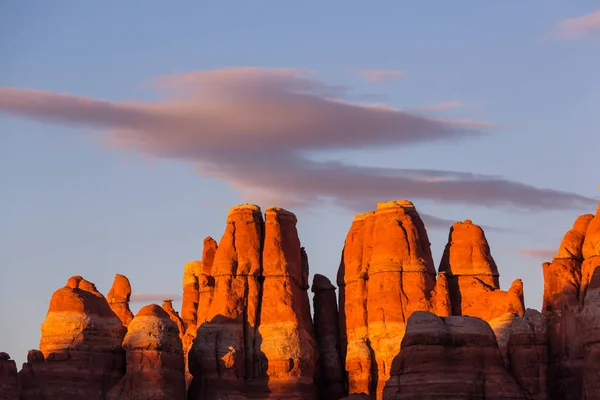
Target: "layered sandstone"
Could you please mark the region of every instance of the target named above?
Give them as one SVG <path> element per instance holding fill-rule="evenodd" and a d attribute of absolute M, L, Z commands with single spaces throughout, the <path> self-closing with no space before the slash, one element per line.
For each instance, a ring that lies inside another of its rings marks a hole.
<path fill-rule="evenodd" d="M 581 313 L 582 331 L 583 357 L 583 387 L 582 389 L 585 399 L 600 399 L 600 266 L 594 272 L 587 288 L 583 309 Z"/>
<path fill-rule="evenodd" d="M 581 268 L 581 274 L 580 305 L 583 305 L 586 295 L 588 286 L 597 267 L 600 267 L 600 202 L 596 214 L 591 220 L 590 220 L 586 230 L 584 241 L 582 247 L 583 262 Z"/>
<path fill-rule="evenodd" d="M 528 399 L 512 375 L 507 371 L 499 351 L 494 333 L 487 323 L 478 318 L 457 316 L 439 317 L 427 312 L 415 312 L 410 316 L 402 343 L 402 348 L 392 367 L 391 376 L 384 391 L 384 399 L 430 399 L 434 398 L 453 399 L 475 398 L 484 399 Z"/>
<path fill-rule="evenodd" d="M 177 325 L 163 308 L 153 304 L 141 308 L 131 322 L 123 342 L 123 347 L 126 352 L 127 367 L 121 400 L 182 400 L 186 399 L 185 386 L 183 349 Z"/>
<path fill-rule="evenodd" d="M 129 306 L 130 297 L 132 292 L 130 283 L 127 277 L 123 275 L 116 274 L 111 288 L 107 296 L 107 301 L 110 307 L 119 318 L 124 326 L 127 327 L 133 318 L 133 314 L 130 309 Z"/>
<path fill-rule="evenodd" d="M 183 293 L 181 309 L 181 317 L 186 329 L 189 326 L 195 327 L 197 322 L 199 294 L 199 277 L 201 273 L 202 265 L 202 261 L 192 261 L 184 264 L 183 283 Z"/>
<path fill-rule="evenodd" d="M 103 399 L 105 393 L 118 383 L 125 370 L 125 362 L 123 349 L 121 345 L 126 331 L 120 319 L 111 309 L 107 301 L 94 285 L 77 275 L 69 279 L 66 286 L 56 291 L 51 298 L 49 309 L 45 320 L 42 324 L 40 346 L 41 353 L 32 353 L 22 371 L 24 391 L 32 396 L 38 394 L 43 399 Z"/>
<path fill-rule="evenodd" d="M 184 323 L 178 312 L 174 308 L 172 303 L 173 299 L 163 299 L 162 309 L 166 312 L 170 319 L 174 322 L 177 329 L 178 334 L 182 340 L 185 332 Z"/>
<path fill-rule="evenodd" d="M 325 276 L 315 273 L 311 290 L 314 294 L 313 300 L 315 335 L 317 343 L 319 358 L 319 373 L 318 377 L 319 395 L 320 399 L 332 399 L 341 398 L 345 394 L 344 373 L 341 355 L 341 349 L 339 325 L 339 318 L 336 299 L 335 288 Z"/>
<path fill-rule="evenodd" d="M 593 215 L 581 215 L 575 222 L 572 229 L 565 234 L 558 253 L 552 262 L 543 264 L 544 284 L 544 292 L 542 312 L 547 319 L 548 331 L 548 388 L 550 397 L 572 400 L 580 399 L 582 395 L 583 363 L 584 356 L 581 323 L 580 306 L 582 299 L 582 263 L 584 262 L 583 247 L 587 230 Z"/>
<path fill-rule="evenodd" d="M 198 330 L 189 354 L 190 371 L 194 377 L 190 389 L 191 396 L 210 398 L 226 398 L 234 396 L 268 396 L 280 398 L 312 398 L 315 394 L 314 383 L 317 365 L 317 353 L 308 297 L 308 260 L 298 238 L 295 214 L 279 208 L 268 208 L 264 222 L 259 207 L 247 204 L 233 208 L 229 213 L 226 228 L 218 248 L 209 242 L 203 261 L 210 265 L 210 249 L 215 248 L 213 263 L 204 273 L 214 278 L 214 289 L 205 321 L 198 316 Z M 201 310 L 202 292 L 200 288 L 199 315 Z"/>
<path fill-rule="evenodd" d="M 189 355 L 190 371 L 194 378 L 189 392 L 198 397 L 213 398 L 225 397 L 227 393 L 243 393 L 245 381 L 260 375 L 266 370 L 266 361 L 256 350 L 255 342 L 261 343 L 257 333 L 257 327 L 260 298 L 261 254 L 264 224 L 260 208 L 249 204 L 235 207 L 229 211 L 225 231 L 215 254 L 212 269 L 215 285 L 212 302 L 207 313 L 206 322 L 200 324 Z M 230 361 L 225 362 L 224 357 Z"/>
<path fill-rule="evenodd" d="M 11 360 L 9 355 L 4 352 L 0 352 L 0 400 L 19 400 L 19 394 L 17 376 L 17 368 L 14 360 Z"/>
<path fill-rule="evenodd" d="M 413 204 L 404 200 L 379 203 L 375 212 L 357 216 L 347 236 L 340 269 L 344 271 L 344 285 L 340 288 L 346 321 L 346 337 L 347 341 L 345 367 L 348 372 L 349 392 L 381 395 L 382 389 L 389 376 L 392 361 L 399 351 L 407 319 L 414 311 L 428 311 L 433 308 L 431 298 L 436 282 L 436 275 L 427 234 L 423 223 Z"/>
<path fill-rule="evenodd" d="M 527 394 L 529 399 L 538 400 L 548 399 L 547 388 L 548 344 L 547 322 L 545 317 L 538 310 L 527 309 L 523 317 L 515 317 L 511 325 L 507 343 L 507 350 L 510 370 L 517 381 Z"/>
<path fill-rule="evenodd" d="M 468 220 L 463 222 L 456 222 L 451 228 L 448 241 L 439 268 L 439 272 L 445 272 L 447 276 L 453 315 L 467 315 L 481 318 L 488 321 L 507 313 L 514 313 L 521 316 L 525 313 L 523 301 L 523 289 L 521 280 L 514 281 L 507 292 L 499 290 L 499 273 L 495 262 L 491 255 L 489 244 L 482 229 Z"/>
<path fill-rule="evenodd" d="M 308 263 L 301 248 L 296 228 L 296 216 L 291 212 L 278 208 L 268 208 L 266 212 L 262 275 L 264 279 L 263 283 L 258 335 L 261 341 L 260 349 L 267 361 L 266 373 L 271 391 L 282 396 L 290 395 L 289 386 L 294 387 L 292 393 L 303 398 L 315 398 L 314 384 L 317 362 L 317 353 L 307 291 Z"/>
<path fill-rule="evenodd" d="M 202 260 L 189 262 L 184 266 L 182 313 L 182 318 L 184 326 L 183 342 L 186 376 L 186 388 L 191 384 L 192 376 L 189 370 L 189 360 L 188 355 L 199 326 L 207 321 L 208 314 L 212 300 L 215 287 L 215 280 L 212 274 L 212 266 L 215 254 L 218 247 L 217 243 L 212 237 L 205 237 L 204 242 Z"/>

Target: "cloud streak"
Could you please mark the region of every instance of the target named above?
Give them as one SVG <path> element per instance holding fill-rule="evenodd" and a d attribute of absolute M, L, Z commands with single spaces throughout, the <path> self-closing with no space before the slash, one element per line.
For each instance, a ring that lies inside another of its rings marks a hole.
<path fill-rule="evenodd" d="M 451 171 L 363 167 L 348 163 L 315 161 L 309 154 L 322 151 L 386 148 L 433 142 L 464 140 L 482 136 L 495 125 L 485 121 L 438 119 L 421 116 L 378 105 L 361 105 L 342 100 L 349 89 L 320 82 L 309 72 L 290 69 L 232 68 L 196 72 L 159 78 L 157 86 L 164 100 L 156 102 L 114 102 L 65 94 L 14 88 L 0 88 L 0 113 L 61 124 L 98 128 L 110 148 L 135 150 L 148 156 L 188 161 L 204 176 L 222 179 L 241 192 L 245 201 L 275 202 L 281 206 L 300 207 L 329 202 L 360 212 L 370 209 L 379 201 L 393 198 L 426 199 L 456 204 L 482 205 L 492 207 L 509 206 L 532 210 L 588 207 L 596 202 L 583 196 L 551 189 L 543 189 L 493 176 Z"/>
<path fill-rule="evenodd" d="M 453 101 L 444 102 L 442 103 L 423 106 L 418 108 L 418 110 L 425 111 L 445 111 L 453 109 L 460 108 L 464 107 L 464 105 L 461 101 L 457 100 L 453 100 Z"/>
<path fill-rule="evenodd" d="M 175 301 L 180 301 L 182 298 L 182 296 L 178 294 L 159 294 L 153 293 L 155 294 L 132 294 L 130 298 L 130 302 L 136 302 L 157 303 L 161 303 L 165 300 L 169 299 Z"/>
<path fill-rule="evenodd" d="M 560 22 L 555 32 L 555 36 L 561 39 L 565 39 L 569 40 L 583 38 L 583 37 L 595 35 L 600 37 L 600 8 L 583 16 L 566 19 Z"/>
<path fill-rule="evenodd" d="M 404 78 L 406 74 L 404 71 L 398 70 L 361 70 L 357 72 L 370 82 L 380 84 L 386 83 Z"/>
<path fill-rule="evenodd" d="M 527 249 L 517 249 L 516 251 L 521 254 L 529 257 L 544 260 L 552 260 L 557 253 L 557 249 L 553 248 L 531 248 Z"/>

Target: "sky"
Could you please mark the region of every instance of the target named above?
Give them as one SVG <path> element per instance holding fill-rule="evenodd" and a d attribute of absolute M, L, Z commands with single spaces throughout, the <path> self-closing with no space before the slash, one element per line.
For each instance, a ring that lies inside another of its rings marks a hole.
<path fill-rule="evenodd" d="M 374 209 L 379 201 L 410 199 L 426 222 L 435 261 L 439 263 L 452 222 L 468 219 L 484 227 L 505 289 L 518 277 L 524 281 L 526 307 L 540 309 L 543 291 L 542 262 L 551 260 L 562 237 L 579 214 L 595 212 L 600 197 L 598 160 L 600 115 L 600 7 L 597 1 L 457 2 L 268 1 L 240 2 L 84 1 L 5 1 L 0 4 L 0 177 L 2 188 L 0 215 L 0 349 L 23 363 L 28 349 L 37 348 L 50 296 L 73 275 L 82 275 L 106 294 L 116 272 L 128 276 L 134 292 L 133 310 L 166 297 L 180 298 L 184 262 L 201 258 L 203 239 L 209 235 L 220 240 L 229 208 L 242 203 L 285 207 L 297 214 L 300 239 L 308 254 L 311 272 L 335 278 L 346 233 L 355 214 Z"/>

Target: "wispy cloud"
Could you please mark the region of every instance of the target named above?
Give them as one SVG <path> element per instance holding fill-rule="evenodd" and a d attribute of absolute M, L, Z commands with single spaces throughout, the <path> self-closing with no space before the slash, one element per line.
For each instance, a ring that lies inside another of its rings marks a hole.
<path fill-rule="evenodd" d="M 457 100 L 452 100 L 454 101 L 451 101 L 435 104 L 423 106 L 419 107 L 418 110 L 425 111 L 444 111 L 464 107 L 464 105 L 461 101 Z"/>
<path fill-rule="evenodd" d="M 166 100 L 155 102 L 115 102 L 65 94 L 14 88 L 0 88 L 0 113 L 56 123 L 98 128 L 109 148 L 132 149 L 152 157 L 182 160 L 192 163 L 201 175 L 224 180 L 241 192 L 245 201 L 276 201 L 278 206 L 299 207 L 329 202 L 360 212 L 369 209 L 380 200 L 394 198 L 427 199 L 456 204 L 484 205 L 489 207 L 510 206 L 531 210 L 550 209 L 576 209 L 593 205 L 595 201 L 580 195 L 552 189 L 543 189 L 494 176 L 455 171 L 363 167 L 349 163 L 316 161 L 308 156 L 312 152 L 406 146 L 418 143 L 463 140 L 482 136 L 493 124 L 483 121 L 430 118 L 381 106 L 368 106 L 338 100 L 348 89 L 323 83 L 304 71 L 251 68 L 231 68 L 164 77 L 158 80 L 160 93 Z"/>
<path fill-rule="evenodd" d="M 380 84 L 389 82 L 395 80 L 401 79 L 405 77 L 405 72 L 400 70 L 359 70 L 358 73 L 366 79 L 371 82 Z"/>
<path fill-rule="evenodd" d="M 130 302 L 138 302 L 157 303 L 161 303 L 165 300 L 169 299 L 174 301 L 178 301 L 182 299 L 182 296 L 179 294 L 158 294 L 132 294 L 130 298 Z"/>
<path fill-rule="evenodd" d="M 577 39 L 588 36 L 596 35 L 600 37 L 600 8 L 583 16 L 565 19 L 559 23 L 554 33 L 554 36 L 563 39 Z"/>
<path fill-rule="evenodd" d="M 516 252 L 523 255 L 542 260 L 551 260 L 555 256 L 557 252 L 557 248 L 529 248 L 527 249 L 516 249 Z"/>

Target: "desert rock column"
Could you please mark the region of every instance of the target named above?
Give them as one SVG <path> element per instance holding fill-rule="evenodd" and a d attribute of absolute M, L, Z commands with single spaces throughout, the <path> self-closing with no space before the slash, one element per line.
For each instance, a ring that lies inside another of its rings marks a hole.
<path fill-rule="evenodd" d="M 273 207 L 266 210 L 265 225 L 265 235 L 263 255 L 263 273 L 264 279 L 257 341 L 260 345 L 260 349 L 268 363 L 267 372 L 269 389 L 273 392 L 273 396 L 288 396 L 293 394 L 299 398 L 312 399 L 315 395 L 315 380 L 317 357 L 316 345 L 308 301 L 307 286 L 305 282 L 308 275 L 308 265 L 303 256 L 296 228 L 296 216 L 287 210 Z"/>
<path fill-rule="evenodd" d="M 132 292 L 130 283 L 127 277 L 116 273 L 113 284 L 107 296 L 107 301 L 112 310 L 121 320 L 124 326 L 127 327 L 133 318 L 133 314 L 129 308 L 129 304 L 131 293 Z"/>
<path fill-rule="evenodd" d="M 508 291 L 501 291 L 499 285 L 499 273 L 495 262 L 491 255 L 489 245 L 482 229 L 467 219 L 463 222 L 457 222 L 451 227 L 448 241 L 438 270 L 445 273 L 448 280 L 453 315 L 465 315 L 478 317 L 488 322 L 507 313 L 512 313 L 522 316 L 525 311 L 523 300 L 523 294 L 522 281 L 515 280 Z"/>
<path fill-rule="evenodd" d="M 325 276 L 315 273 L 311 290 L 314 294 L 313 301 L 315 334 L 318 346 L 319 360 L 319 397 L 323 399 L 332 399 L 341 398 L 345 394 L 344 373 L 340 349 L 340 336 L 338 318 L 338 312 L 335 292 L 335 288 Z"/>
<path fill-rule="evenodd" d="M 211 273 L 215 283 L 214 291 L 204 323 L 199 315 L 197 334 L 189 354 L 190 371 L 194 377 L 190 390 L 191 398 L 219 398 L 224 392 L 241 393 L 246 382 L 259 375 L 266 366 L 255 350 L 257 322 L 260 303 L 260 288 L 262 245 L 264 224 L 260 208 L 254 205 L 246 204 L 232 208 L 229 212 L 225 231 L 214 256 Z M 199 313 L 202 307 L 202 289 L 200 289 Z"/>
<path fill-rule="evenodd" d="M 379 399 L 390 372 L 392 361 L 398 355 L 407 320 L 414 311 L 432 311 L 432 296 L 436 281 L 436 273 L 432 259 L 428 237 L 424 225 L 413 204 L 405 200 L 378 203 L 377 211 L 359 215 L 355 218 L 346 239 L 340 271 L 344 278 L 340 293 L 341 305 L 345 317 L 346 349 L 345 368 L 348 373 L 348 385 L 349 393 L 375 394 Z M 440 308 L 447 296 L 442 293 L 444 284 L 440 280 Z"/>

